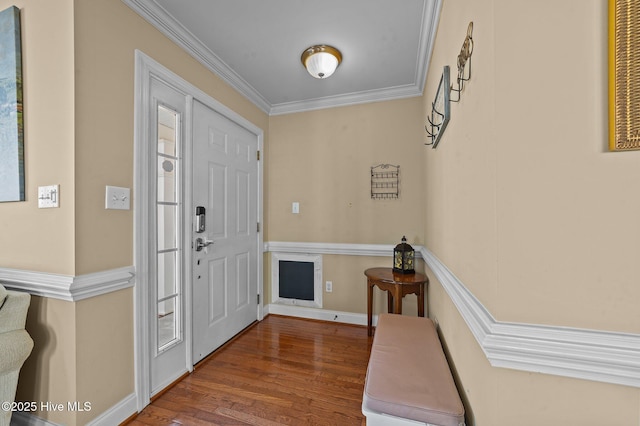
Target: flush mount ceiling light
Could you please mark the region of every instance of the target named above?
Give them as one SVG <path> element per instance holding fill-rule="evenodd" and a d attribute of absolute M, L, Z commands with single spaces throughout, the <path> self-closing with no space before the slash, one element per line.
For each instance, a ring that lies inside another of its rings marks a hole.
<path fill-rule="evenodd" d="M 311 76 L 315 78 L 322 79 L 326 78 L 332 75 L 342 60 L 342 56 L 340 51 L 332 46 L 324 45 L 318 45 L 307 48 L 302 54 L 301 61 Z"/>

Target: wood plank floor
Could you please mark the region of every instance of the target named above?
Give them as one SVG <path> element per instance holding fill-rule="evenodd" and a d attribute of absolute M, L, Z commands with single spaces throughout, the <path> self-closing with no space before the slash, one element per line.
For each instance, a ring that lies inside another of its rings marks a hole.
<path fill-rule="evenodd" d="M 363 387 L 372 340 L 367 334 L 367 327 L 270 315 L 262 321 L 254 325 L 198 365 L 193 373 L 182 380 L 145 408 L 129 425 L 246 425 L 267 426 L 290 425 L 366 425 L 361 410 Z"/>

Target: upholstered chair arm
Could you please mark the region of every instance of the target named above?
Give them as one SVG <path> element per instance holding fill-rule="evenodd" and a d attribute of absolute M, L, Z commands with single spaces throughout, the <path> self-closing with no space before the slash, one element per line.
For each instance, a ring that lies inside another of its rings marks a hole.
<path fill-rule="evenodd" d="M 28 357 L 34 345 L 33 341 L 25 329 L 21 330 L 16 330 L 0 334 L 0 376 L 8 372 L 19 370 L 24 362 Z"/>
<path fill-rule="evenodd" d="M 25 329 L 26 318 L 28 309 L 30 304 L 30 295 L 31 294 L 13 291 L 9 291 L 6 300 L 0 309 L 0 333 L 15 330 Z"/>

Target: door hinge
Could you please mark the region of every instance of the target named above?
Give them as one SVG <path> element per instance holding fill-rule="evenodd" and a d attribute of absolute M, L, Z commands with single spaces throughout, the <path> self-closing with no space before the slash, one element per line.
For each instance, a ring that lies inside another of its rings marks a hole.
<path fill-rule="evenodd" d="M 261 153 L 260 155 L 260 150 L 257 151 L 257 155 L 256 158 L 257 156 L 257 161 L 260 161 Z"/>
<path fill-rule="evenodd" d="M 260 304 L 260 294 L 257 294 L 257 304 Z"/>
<path fill-rule="evenodd" d="M 260 232 L 260 222 L 258 222 L 257 225 L 257 232 Z"/>

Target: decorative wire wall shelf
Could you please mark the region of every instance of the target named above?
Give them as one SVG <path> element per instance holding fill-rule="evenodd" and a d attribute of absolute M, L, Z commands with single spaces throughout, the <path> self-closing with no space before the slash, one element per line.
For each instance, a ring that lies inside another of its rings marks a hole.
<path fill-rule="evenodd" d="M 371 199 L 397 199 L 399 196 L 399 172 L 400 166 L 388 164 L 382 164 L 371 167 Z"/>

